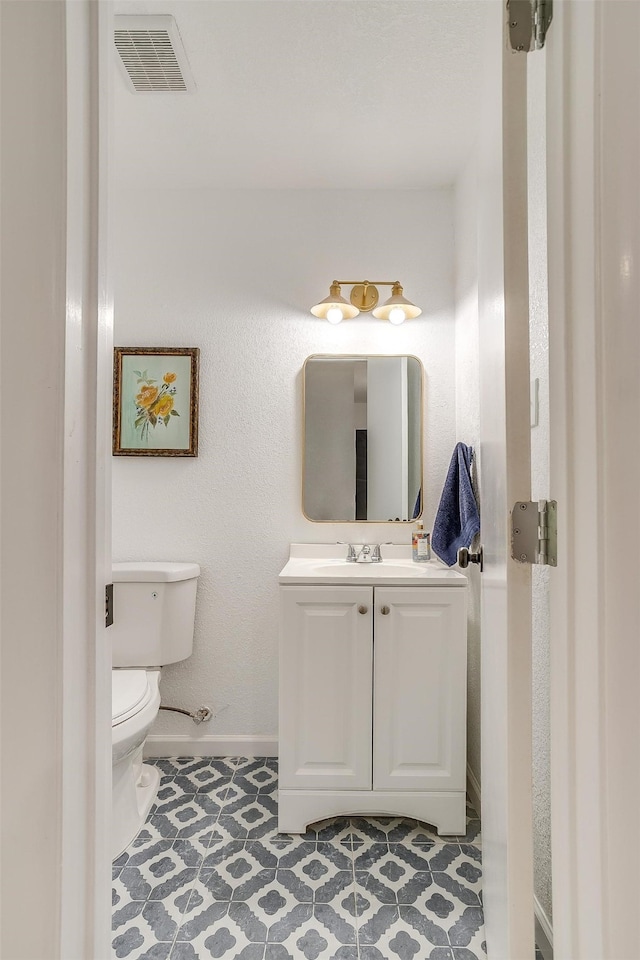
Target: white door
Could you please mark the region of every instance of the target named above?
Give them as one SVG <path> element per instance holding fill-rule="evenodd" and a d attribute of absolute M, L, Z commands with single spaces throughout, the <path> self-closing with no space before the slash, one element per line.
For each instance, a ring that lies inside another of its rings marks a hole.
<path fill-rule="evenodd" d="M 504 5 L 491 3 L 486 40 L 482 130 L 479 155 L 478 272 L 480 355 L 480 426 L 479 473 L 485 567 L 481 582 L 482 630 L 482 791 L 484 902 L 487 949 L 490 960 L 525 960 L 533 956 L 533 901 L 531 799 L 531 569 L 510 559 L 509 512 L 516 500 L 530 500 L 530 459 L 526 140 L 526 56 L 509 50 Z"/>
<path fill-rule="evenodd" d="M 371 790 L 372 688 L 372 587 L 286 586 L 281 588 L 280 717 L 280 785 L 284 789 Z"/>
<path fill-rule="evenodd" d="M 441 588 L 381 587 L 375 590 L 374 646 L 374 789 L 388 790 L 449 791 L 464 790 L 466 781 L 466 588 Z"/>

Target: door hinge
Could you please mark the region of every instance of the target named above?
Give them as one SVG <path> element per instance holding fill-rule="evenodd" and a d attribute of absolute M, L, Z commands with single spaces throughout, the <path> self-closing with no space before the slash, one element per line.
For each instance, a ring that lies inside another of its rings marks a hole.
<path fill-rule="evenodd" d="M 544 46 L 546 38 L 553 15 L 553 0 L 507 0 L 507 9 L 509 29 L 510 45 L 514 51 L 525 52 L 540 49 Z"/>
<path fill-rule="evenodd" d="M 105 585 L 105 626 L 107 627 L 113 624 L 113 583 Z"/>
<path fill-rule="evenodd" d="M 540 500 L 536 502 L 516 502 L 511 514 L 511 555 L 514 560 L 523 563 L 557 566 L 557 501 Z"/>

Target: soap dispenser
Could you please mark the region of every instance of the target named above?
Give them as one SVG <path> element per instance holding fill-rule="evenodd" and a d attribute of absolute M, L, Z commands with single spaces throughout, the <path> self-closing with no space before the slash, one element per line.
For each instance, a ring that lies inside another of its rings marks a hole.
<path fill-rule="evenodd" d="M 417 523 L 417 530 L 412 533 L 412 559 L 416 562 L 428 562 L 431 558 L 430 537 L 430 533 L 424 531 L 422 523 Z"/>

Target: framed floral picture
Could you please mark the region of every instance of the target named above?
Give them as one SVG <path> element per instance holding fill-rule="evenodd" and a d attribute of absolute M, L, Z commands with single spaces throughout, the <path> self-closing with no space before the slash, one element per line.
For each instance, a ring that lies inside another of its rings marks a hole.
<path fill-rule="evenodd" d="M 114 351 L 113 449 L 115 456 L 173 456 L 194 457 L 198 456 L 198 396 L 199 348 L 116 347 Z"/>

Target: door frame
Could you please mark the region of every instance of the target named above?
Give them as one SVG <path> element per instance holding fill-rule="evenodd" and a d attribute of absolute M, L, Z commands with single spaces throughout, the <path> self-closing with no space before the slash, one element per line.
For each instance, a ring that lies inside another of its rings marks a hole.
<path fill-rule="evenodd" d="M 111 653 L 105 622 L 105 584 L 111 580 L 110 418 L 112 370 L 112 303 L 108 257 L 108 141 L 112 64 L 112 4 L 90 0 L 42 0 L 2 4 L 3 76 L 3 238 L 2 343 L 4 364 L 0 387 L 8 416 L 3 417 L 2 660 L 2 954 L 16 958 L 48 957 L 54 960 L 110 959 Z M 24 903 L 37 905 L 38 922 L 24 923 Z"/>
<path fill-rule="evenodd" d="M 113 345 L 113 303 L 110 268 L 110 182 L 109 139 L 111 127 L 113 10 L 111 1 L 95 3 L 90 0 L 65 0 L 66 44 L 67 190 L 64 438 L 63 605 L 67 618 L 62 647 L 62 779 L 60 957 L 108 959 L 111 955 L 110 874 L 111 786 L 111 647 L 105 623 L 105 584 L 111 583 L 111 425 Z M 85 771 L 84 781 L 78 777 L 78 768 Z"/>
<path fill-rule="evenodd" d="M 636 308 L 640 295 L 640 199 L 637 171 L 640 166 L 640 72 L 637 61 L 640 14 L 637 4 L 568 0 L 556 6 L 547 44 L 547 120 L 550 378 L 550 480 L 552 496 L 558 500 L 558 567 L 551 572 L 551 742 L 554 953 L 565 960 L 629 960 L 640 955 L 640 936 L 633 923 L 640 897 L 640 882 L 633 867 L 638 855 L 638 833 L 625 827 L 629 816 L 635 816 L 640 780 L 639 728 L 640 666 L 637 639 L 640 633 L 636 559 L 621 554 L 627 542 L 636 546 L 640 534 L 637 501 L 640 484 L 640 457 L 635 440 L 640 413 L 637 388 L 640 350 Z"/>
<path fill-rule="evenodd" d="M 113 380 L 113 299 L 110 254 L 111 215 L 110 142 L 113 75 L 113 6 L 111 0 L 65 0 L 67 91 L 67 217 L 66 258 L 67 312 L 65 328 L 64 547 L 63 607 L 68 616 L 62 652 L 62 842 L 60 928 L 60 958 L 111 957 L 111 644 L 105 624 L 105 585 L 111 582 L 111 419 Z M 78 765 L 85 770 L 84 790 L 79 790 Z"/>

